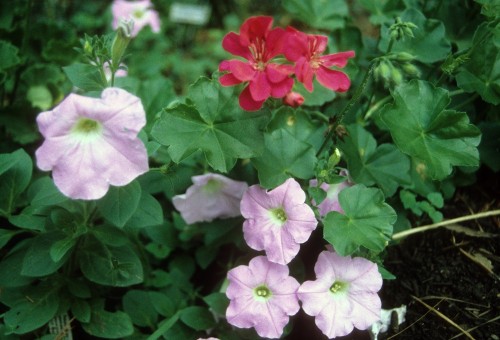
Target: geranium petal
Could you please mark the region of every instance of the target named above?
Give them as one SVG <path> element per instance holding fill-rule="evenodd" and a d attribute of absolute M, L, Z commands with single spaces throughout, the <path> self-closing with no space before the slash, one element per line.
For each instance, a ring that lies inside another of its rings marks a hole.
<path fill-rule="evenodd" d="M 242 81 L 236 78 L 233 74 L 230 73 L 222 75 L 219 79 L 219 81 L 222 86 L 233 86 L 242 83 Z"/>
<path fill-rule="evenodd" d="M 230 60 L 225 62 L 227 63 L 227 66 L 235 78 L 236 78 L 243 82 L 246 81 L 250 81 L 255 78 L 256 75 L 258 74 L 252 66 L 248 63 L 238 60 Z"/>
<path fill-rule="evenodd" d="M 255 111 L 259 110 L 262 106 L 265 100 L 259 101 L 257 101 L 253 99 L 251 94 L 250 93 L 249 86 L 248 86 L 244 88 L 239 97 L 239 103 L 242 108 L 247 111 Z"/>
<path fill-rule="evenodd" d="M 297 30 L 292 27 L 288 27 L 286 33 L 287 33 L 286 38 L 286 43 L 283 49 L 283 52 L 286 58 L 291 61 L 296 61 L 302 57 L 306 57 L 308 50 L 308 39 L 307 34 Z"/>
<path fill-rule="evenodd" d="M 301 82 L 308 91 L 311 92 L 313 91 L 313 81 L 314 71 L 307 60 L 304 58 L 300 58 L 298 61 L 297 59 L 295 73 L 298 81 Z"/>
<path fill-rule="evenodd" d="M 287 95 L 291 90 L 293 86 L 294 82 L 292 78 L 287 78 L 283 81 L 272 85 L 271 94 L 272 97 L 277 98 L 281 98 Z"/>
<path fill-rule="evenodd" d="M 265 40 L 268 33 L 271 29 L 273 22 L 273 18 L 269 16 L 257 16 L 248 18 L 241 26 L 240 29 L 240 40 L 242 44 L 248 46 L 252 41 L 261 40 Z"/>
<path fill-rule="evenodd" d="M 265 57 L 265 61 L 269 60 L 280 54 L 284 54 L 284 47 L 287 40 L 287 32 L 283 29 L 278 27 L 271 30 L 268 34 L 266 38 L 266 50 L 267 52 Z"/>
<path fill-rule="evenodd" d="M 251 53 L 248 47 L 241 44 L 239 35 L 233 32 L 230 32 L 224 36 L 222 43 L 222 47 L 231 54 L 242 57 L 248 60 L 252 58 Z"/>
<path fill-rule="evenodd" d="M 342 68 L 346 66 L 348 62 L 348 59 L 351 58 L 355 57 L 355 52 L 353 51 L 344 51 L 346 52 L 341 52 L 322 56 L 320 59 L 322 63 L 322 65 L 326 67 L 335 66 Z"/>
<path fill-rule="evenodd" d="M 270 97 L 271 93 L 271 86 L 269 82 L 265 73 L 263 72 L 256 72 L 254 78 L 249 84 L 249 88 L 252 98 L 256 101 L 264 101 Z"/>
<path fill-rule="evenodd" d="M 327 88 L 328 88 L 337 92 L 344 92 L 348 90 L 350 86 L 350 80 L 346 74 L 340 71 L 334 70 L 329 69 L 321 65 L 316 72 L 316 78 L 320 84 Z"/>

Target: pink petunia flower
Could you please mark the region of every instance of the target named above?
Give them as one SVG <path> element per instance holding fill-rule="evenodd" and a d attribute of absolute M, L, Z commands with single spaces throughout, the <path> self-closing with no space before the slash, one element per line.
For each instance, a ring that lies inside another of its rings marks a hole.
<path fill-rule="evenodd" d="M 300 244 L 306 242 L 317 225 L 313 210 L 305 202 L 306 196 L 298 183 L 292 177 L 270 192 L 257 185 L 252 186 L 244 193 L 241 203 L 241 212 L 245 220 L 243 226 L 244 237 L 248 245 L 255 250 L 265 250 L 267 256 L 270 261 L 281 264 L 288 264 L 299 252 Z"/>
<path fill-rule="evenodd" d="M 223 48 L 234 55 L 244 58 L 247 62 L 239 60 L 224 60 L 219 67 L 219 71 L 228 72 L 218 79 L 223 86 L 231 86 L 242 83 L 249 83 L 239 96 L 240 107 L 248 111 L 258 110 L 269 97 L 282 98 L 290 91 L 293 85 L 293 80 L 290 76 L 293 72 L 293 66 L 273 63 L 272 59 L 283 52 L 283 45 L 287 32 L 281 28 L 271 29 L 273 21 L 272 17 L 262 16 L 248 18 L 240 27 L 240 35 L 230 31 L 224 38 L 222 44 Z"/>
<path fill-rule="evenodd" d="M 192 177 L 193 185 L 188 188 L 185 194 L 174 196 L 172 200 L 174 206 L 181 214 L 186 223 L 191 224 L 199 222 L 209 222 L 217 218 L 226 218 L 240 216 L 240 202 L 244 192 L 248 187 L 247 183 L 233 180 L 224 176 L 217 174 L 209 173 L 202 175 Z"/>
<path fill-rule="evenodd" d="M 149 170 L 147 152 L 143 143 L 137 136 L 146 122 L 145 113 L 140 99 L 124 90 L 116 88 L 107 88 L 102 93 L 101 98 L 94 98 L 71 94 L 52 110 L 40 113 L 37 118 L 38 127 L 45 140 L 36 151 L 37 166 L 44 171 L 53 171 L 53 178 L 56 185 L 66 196 L 76 199 L 98 199 L 105 195 L 110 185 L 123 186 Z"/>
<path fill-rule="evenodd" d="M 308 315 L 315 316 L 315 322 L 318 327 L 327 337 L 332 338 L 349 334 L 355 327 L 363 331 L 380 319 L 381 311 L 381 301 L 377 293 L 382 286 L 382 279 L 376 264 L 360 257 L 342 257 L 331 251 L 322 251 L 319 256 L 315 266 L 316 280 L 303 282 L 297 293 L 302 304 L 302 308 Z"/>
<path fill-rule="evenodd" d="M 120 23 L 120 19 L 131 19 L 135 22 L 131 33 L 131 37 L 135 37 L 139 32 L 143 28 L 148 25 L 151 27 L 152 31 L 156 33 L 160 32 L 160 20 L 158 12 L 153 9 L 153 5 L 150 0 L 140 0 L 134 1 L 118 0 L 114 0 L 112 7 L 113 20 L 112 25 L 113 29 L 117 29 Z"/>
<path fill-rule="evenodd" d="M 284 53 L 287 59 L 295 62 L 295 74 L 298 80 L 302 83 L 309 92 L 313 92 L 313 79 L 315 74 L 319 83 L 325 87 L 338 92 L 346 92 L 350 86 L 350 78 L 344 73 L 337 70 L 330 69 L 331 65 L 341 68 L 345 67 L 349 59 L 355 56 L 354 51 L 349 51 L 326 55 L 322 55 L 327 46 L 328 37 L 320 35 L 310 35 L 289 27 L 287 30 L 288 34 L 288 38 Z"/>
<path fill-rule="evenodd" d="M 226 291 L 226 295 L 231 300 L 226 312 L 227 321 L 234 326 L 241 328 L 249 328 L 254 327 L 260 337 L 278 338 L 282 335 L 284 327 L 289 323 L 289 316 L 296 314 L 300 308 L 296 294 L 299 284 L 295 278 L 289 276 L 289 270 L 287 266 L 273 263 L 263 256 L 259 256 L 252 259 L 247 267 L 242 265 L 228 271 L 229 284 Z"/>
<path fill-rule="evenodd" d="M 348 187 L 352 186 L 352 182 L 350 182 L 347 176 L 347 170 L 340 173 L 346 176 L 345 180 L 335 184 L 330 184 L 323 182 L 320 186 L 326 193 L 325 199 L 319 204 L 317 206 L 321 217 L 324 217 L 328 212 L 332 211 L 336 211 L 340 213 L 344 213 L 344 212 L 340 205 L 338 198 L 339 193 L 344 189 Z M 309 183 L 311 187 L 317 187 L 318 183 L 317 179 L 312 179 Z M 313 199 L 313 204 L 316 205 Z"/>

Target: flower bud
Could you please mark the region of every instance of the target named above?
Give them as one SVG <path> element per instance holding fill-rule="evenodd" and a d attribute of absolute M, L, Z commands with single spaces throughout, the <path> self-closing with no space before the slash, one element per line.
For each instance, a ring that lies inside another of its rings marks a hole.
<path fill-rule="evenodd" d="M 331 154 L 328 160 L 328 167 L 331 168 L 335 167 L 340 161 L 341 159 L 341 154 L 339 149 L 337 148 L 335 148 L 334 152 Z"/>
<path fill-rule="evenodd" d="M 401 83 L 403 80 L 403 76 L 400 70 L 396 68 L 392 68 L 391 73 L 391 79 L 396 85 Z"/>
<path fill-rule="evenodd" d="M 405 52 L 399 52 L 397 53 L 392 53 L 387 57 L 390 59 L 395 60 L 401 62 L 405 62 L 414 60 L 415 58 L 412 54 Z"/>
<path fill-rule="evenodd" d="M 301 94 L 296 92 L 291 91 L 287 93 L 283 99 L 283 102 L 284 104 L 295 108 L 296 107 L 301 106 L 304 102 L 304 98 Z"/>
<path fill-rule="evenodd" d="M 410 63 L 403 63 L 401 67 L 404 72 L 405 73 L 411 76 L 418 76 L 420 73 L 419 69 L 417 67 Z"/>
<path fill-rule="evenodd" d="M 134 25 L 134 21 L 130 19 L 126 20 L 122 19 L 117 29 L 115 37 L 113 41 L 111 49 L 112 65 L 112 69 L 117 69 L 123 56 L 126 49 L 131 39 L 131 34 Z"/>

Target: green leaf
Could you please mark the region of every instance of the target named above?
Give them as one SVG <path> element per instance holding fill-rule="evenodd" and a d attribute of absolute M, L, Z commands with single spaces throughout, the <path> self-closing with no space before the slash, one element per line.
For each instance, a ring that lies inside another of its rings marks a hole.
<path fill-rule="evenodd" d="M 48 323 L 56 314 L 58 310 L 60 301 L 60 297 L 58 293 L 58 288 L 54 286 L 50 287 L 42 286 L 33 287 L 24 292 L 24 298 L 17 303 L 8 311 L 4 315 L 4 320 L 6 327 L 16 334 L 25 334 L 34 330 Z"/>
<path fill-rule="evenodd" d="M 91 309 L 90 305 L 87 301 L 80 299 L 76 299 L 72 301 L 71 306 L 71 312 L 74 317 L 79 321 L 82 323 L 89 323 L 91 319 Z"/>
<path fill-rule="evenodd" d="M 359 0 L 360 4 L 371 13 L 370 22 L 375 25 L 379 25 L 390 20 L 393 20 L 394 17 L 400 14 L 401 10 L 404 9 L 404 3 L 400 0 L 379 0 L 375 1 L 371 0 Z"/>
<path fill-rule="evenodd" d="M 384 196 L 381 190 L 374 188 L 368 188 L 361 184 L 358 184 L 343 190 L 339 193 L 339 201 L 341 206 L 344 211 L 344 215 L 334 211 L 327 214 L 323 221 L 324 225 L 324 238 L 333 245 L 334 249 L 342 256 L 346 256 L 352 254 L 360 245 L 375 252 L 381 252 L 386 246 L 391 236 L 394 222 L 396 221 L 396 213 L 389 205 L 384 202 Z"/>
<path fill-rule="evenodd" d="M 56 263 L 58 263 L 68 252 L 72 250 L 75 245 L 77 240 L 71 236 L 70 236 L 61 240 L 54 242 L 50 248 L 50 249 L 49 253 L 52 260 Z"/>
<path fill-rule="evenodd" d="M 55 205 L 64 202 L 69 199 L 59 191 L 50 177 L 44 176 L 34 181 L 30 186 L 27 193 L 31 206 L 38 207 Z"/>
<path fill-rule="evenodd" d="M 147 327 L 154 328 L 156 324 L 158 317 L 158 312 L 154 308 L 150 299 L 150 295 L 146 291 L 136 290 L 130 290 L 124 295 L 123 300 L 123 306 L 124 310 L 131 318 L 132 322 L 136 325 L 140 327 Z"/>
<path fill-rule="evenodd" d="M 229 300 L 225 294 L 226 293 L 216 292 L 211 294 L 204 297 L 203 298 L 204 302 L 209 306 L 211 310 L 220 315 L 225 315 L 226 311 L 227 308 L 229 304 Z"/>
<path fill-rule="evenodd" d="M 0 214 L 9 215 L 15 207 L 15 201 L 19 195 L 26 189 L 31 179 L 33 165 L 30 157 L 23 149 L 19 149 L 11 154 L 0 154 L 0 193 Z"/>
<path fill-rule="evenodd" d="M 459 73 L 456 75 L 457 85 L 467 92 L 475 92 L 479 93 L 483 100 L 497 106 L 500 102 L 500 49 L 493 42 L 494 36 L 485 22 L 477 30 L 474 36 L 473 41 L 474 47 L 470 56 L 470 60 L 464 64 Z M 498 31 L 500 27 L 494 28 Z"/>
<path fill-rule="evenodd" d="M 66 261 L 69 255 L 68 250 L 67 248 L 64 253 L 61 251 L 54 253 L 59 260 L 57 261 L 53 261 L 52 256 L 48 256 L 51 252 L 52 247 L 59 241 L 65 239 L 65 234 L 59 231 L 54 231 L 39 235 L 31 240 L 31 244 L 24 258 L 21 273 L 23 275 L 33 277 L 42 277 L 53 273 L 59 269 Z"/>
<path fill-rule="evenodd" d="M 0 40 L 0 60 L 2 61 L 0 65 L 0 71 L 5 70 L 20 63 L 20 59 L 18 55 L 19 51 L 17 47 L 8 42 L 9 41 Z"/>
<path fill-rule="evenodd" d="M 412 54 L 416 60 L 425 63 L 431 63 L 445 59 L 449 53 L 451 48 L 450 42 L 446 39 L 445 28 L 441 21 L 433 19 L 428 19 L 418 10 L 411 8 L 406 10 L 399 16 L 403 22 L 412 22 L 418 27 L 413 30 L 414 38 L 406 38 L 403 40 L 395 42 L 391 52 L 406 52 Z M 388 47 L 390 39 L 389 28 L 392 23 L 387 23 L 382 26 L 381 36 L 382 38 L 379 45 L 379 50 L 385 52 Z"/>
<path fill-rule="evenodd" d="M 481 161 L 485 164 L 491 169 L 495 172 L 500 171 L 500 121 L 482 121 L 478 126 L 482 133 L 482 138 L 479 147 Z"/>
<path fill-rule="evenodd" d="M 101 309 L 97 310 L 93 308 L 92 310 L 90 322 L 81 324 L 84 330 L 90 335 L 97 337 L 108 339 L 122 339 L 133 334 L 134 328 L 130 317 L 125 313 L 121 311 L 109 312 Z"/>
<path fill-rule="evenodd" d="M 9 241 L 12 237 L 19 233 L 19 231 L 10 230 L 4 229 L 0 229 L 0 249 L 2 249 Z"/>
<path fill-rule="evenodd" d="M 304 87 L 302 83 L 295 84 L 293 90 L 299 93 L 304 97 L 304 101 L 302 106 L 320 106 L 324 104 L 333 100 L 337 95 L 334 91 L 325 87 L 318 82 L 314 77 L 313 82 L 314 91 L 310 92 Z"/>
<path fill-rule="evenodd" d="M 130 245 L 126 246 L 116 247 L 107 246 L 92 236 L 88 236 L 80 243 L 78 256 L 81 270 L 85 277 L 91 281 L 102 285 L 124 287 L 143 282 L 143 269 L 141 261 L 133 249 Z"/>
<path fill-rule="evenodd" d="M 106 195 L 101 199 L 97 201 L 97 206 L 102 215 L 113 224 L 119 227 L 123 227 L 135 212 L 140 202 L 142 189 L 138 181 L 134 181 L 127 185 L 122 187 L 111 187 Z"/>
<path fill-rule="evenodd" d="M 348 126 L 348 131 L 349 135 L 338 145 L 344 153 L 348 164 L 349 173 L 356 183 L 361 183 L 370 186 L 375 184 L 379 186 L 387 197 L 393 196 L 399 186 L 410 183 L 410 161 L 409 157 L 400 152 L 393 144 L 384 144 L 377 146 L 375 138 L 367 131 L 357 124 Z"/>
<path fill-rule="evenodd" d="M 81 89 L 86 92 L 93 91 L 100 91 L 104 89 L 107 85 L 101 75 L 96 66 L 92 65 L 79 63 L 76 63 L 71 65 L 63 67 L 65 73 L 73 85 Z"/>
<path fill-rule="evenodd" d="M 130 218 L 127 223 L 127 226 L 134 228 L 141 228 L 149 226 L 158 225 L 163 224 L 163 211 L 161 206 L 157 199 L 151 195 L 143 191 L 137 208 L 134 214 Z"/>
<path fill-rule="evenodd" d="M 314 1 L 304 0 L 286 0 L 282 2 L 284 9 L 297 19 L 312 27 L 320 29 L 333 30 L 345 27 L 345 19 L 348 15 L 348 7 L 345 0 L 318 0 Z"/>
<path fill-rule="evenodd" d="M 324 133 L 323 129 L 320 124 L 313 122 L 308 115 L 308 112 L 301 109 L 294 109 L 288 106 L 283 106 L 283 107 L 275 111 L 272 118 L 267 127 L 270 132 L 281 128 L 287 131 L 297 139 L 312 145 L 318 150 L 323 141 L 324 137 L 323 133 Z"/>
<path fill-rule="evenodd" d="M 191 307 L 185 308 L 182 312 L 180 316 L 181 321 L 188 326 L 198 331 L 202 330 L 206 330 L 211 328 L 215 326 L 215 321 L 212 314 L 205 308 L 197 306 L 193 306 Z"/>
<path fill-rule="evenodd" d="M 3 257 L 0 263 L 0 286 L 4 288 L 9 287 L 19 287 L 24 286 L 30 284 L 33 279 L 29 277 L 23 276 L 21 275 L 21 271 L 23 263 L 24 258 L 27 252 L 30 241 L 25 241 L 15 246 L 10 252 L 9 252 L 7 256 Z"/>
<path fill-rule="evenodd" d="M 257 170 L 260 183 L 264 188 L 273 188 L 281 184 L 287 179 L 291 177 L 306 179 L 311 178 L 314 174 L 314 170 L 316 159 L 314 148 L 309 144 L 296 139 L 292 134 L 283 129 L 279 129 L 265 135 L 265 142 L 266 148 L 263 155 L 251 160 Z"/>
<path fill-rule="evenodd" d="M 469 119 L 466 113 L 446 109 L 450 99 L 447 91 L 441 88 L 436 88 L 428 82 L 417 80 L 413 80 L 408 83 L 396 88 L 392 94 L 395 102 L 391 105 L 386 105 L 382 110 L 381 116 L 383 121 L 389 129 L 395 143 L 400 150 L 420 161 L 424 169 L 420 169 L 419 173 L 425 172 L 426 176 L 440 180 L 451 174 L 452 166 L 477 166 L 479 162 L 479 155 L 477 147 L 480 139 L 480 132 L 478 128 L 469 123 Z"/>
<path fill-rule="evenodd" d="M 229 171 L 234 165 L 237 158 L 248 158 L 258 156 L 263 151 L 263 135 L 262 130 L 267 120 L 266 116 L 261 112 L 245 112 L 239 107 L 238 100 L 234 93 L 234 89 L 230 87 L 222 87 L 217 80 L 210 80 L 206 78 L 200 78 L 190 89 L 189 93 L 194 105 L 179 104 L 171 108 L 165 109 L 160 118 L 153 126 L 152 135 L 158 142 L 169 147 L 168 152 L 174 162 L 178 163 L 196 151 L 201 150 L 204 154 L 209 164 L 213 169 L 223 172 Z"/>

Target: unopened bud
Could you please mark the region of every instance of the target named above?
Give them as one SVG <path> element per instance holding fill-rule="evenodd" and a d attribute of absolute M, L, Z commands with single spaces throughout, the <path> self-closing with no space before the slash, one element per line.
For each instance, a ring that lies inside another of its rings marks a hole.
<path fill-rule="evenodd" d="M 86 39 L 83 47 L 83 49 L 85 54 L 89 56 L 92 55 L 93 49 L 92 44 L 87 40 Z"/>
<path fill-rule="evenodd" d="M 134 21 L 130 19 L 126 20 L 122 19 L 117 29 L 115 37 L 111 48 L 112 66 L 113 70 L 118 68 L 121 60 L 128 45 L 131 39 L 131 33 L 134 25 Z"/>
<path fill-rule="evenodd" d="M 390 59 L 395 60 L 401 62 L 405 62 L 414 60 L 415 58 L 412 54 L 405 52 L 399 52 L 397 53 L 392 53 L 387 57 Z"/>
<path fill-rule="evenodd" d="M 400 70 L 396 68 L 393 68 L 391 72 L 391 79 L 396 85 L 401 83 L 403 79 L 403 76 Z"/>
<path fill-rule="evenodd" d="M 388 62 L 390 61 L 382 60 L 379 65 L 378 67 L 380 76 L 384 79 L 387 80 L 390 78 L 391 70 L 393 68 L 392 63 Z"/>
<path fill-rule="evenodd" d="M 334 152 L 330 156 L 328 160 L 328 167 L 331 168 L 335 167 L 340 161 L 341 159 L 341 154 L 339 149 L 337 148 L 335 148 Z"/>
<path fill-rule="evenodd" d="M 284 104 L 295 108 L 301 106 L 304 102 L 304 98 L 300 93 L 289 91 L 283 98 L 283 102 Z"/>
<path fill-rule="evenodd" d="M 417 67 L 410 63 L 406 63 L 402 64 L 402 70 L 407 74 L 411 76 L 418 76 L 420 73 L 419 69 Z"/>

